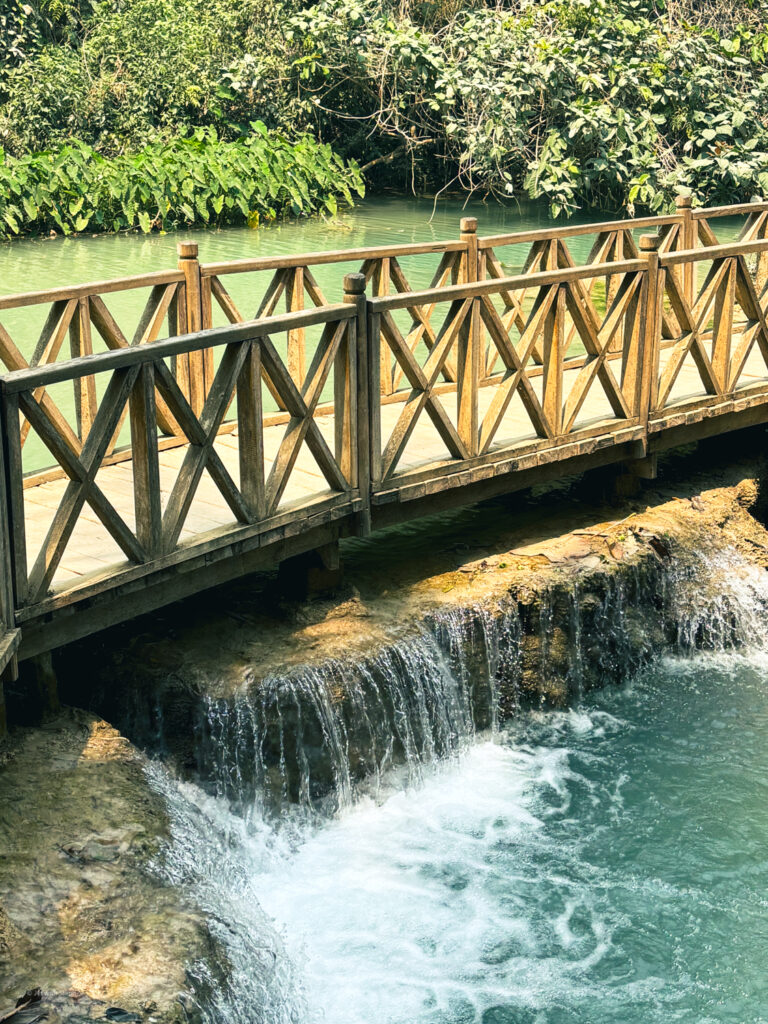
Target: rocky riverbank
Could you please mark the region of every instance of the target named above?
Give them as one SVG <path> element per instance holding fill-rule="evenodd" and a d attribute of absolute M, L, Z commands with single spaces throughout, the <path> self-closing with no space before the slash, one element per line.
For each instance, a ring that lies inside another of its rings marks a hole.
<path fill-rule="evenodd" d="M 432 713 L 449 703 L 482 730 L 532 700 L 558 705 L 592 686 L 623 682 L 654 653 L 678 642 L 679 622 L 722 598 L 717 576 L 704 566 L 719 552 L 739 552 L 750 566 L 768 561 L 768 535 L 761 524 L 761 461 L 711 463 L 704 474 L 700 461 L 671 460 L 663 483 L 620 505 L 595 503 L 596 479 L 523 499 L 518 495 L 345 546 L 345 585 L 338 593 L 302 603 L 285 599 L 278 576 L 247 580 L 72 649 L 60 662 L 70 702 L 88 701 L 141 745 L 161 755 L 181 773 L 230 796 L 250 799 L 256 790 L 310 803 L 339 785 L 340 759 L 349 763 L 350 781 L 381 772 L 391 761 L 448 749 L 464 728 Z M 406 735 L 399 726 L 404 715 L 419 721 Z"/>
<path fill-rule="evenodd" d="M 28 993 L 41 988 L 42 1000 L 34 1000 L 26 1016 L 19 1016 L 19 1024 L 29 1024 L 45 1015 L 49 1024 L 90 1020 L 145 1020 L 170 1024 L 194 1019 L 194 997 L 186 977 L 185 965 L 201 959 L 215 962 L 219 959 L 202 916 L 179 892 L 160 881 L 151 868 L 168 839 L 168 819 L 162 799 L 149 788 L 144 771 L 145 758 L 111 726 L 86 711 L 66 710 L 41 727 L 15 729 L 0 759 L 0 1020 Z"/>

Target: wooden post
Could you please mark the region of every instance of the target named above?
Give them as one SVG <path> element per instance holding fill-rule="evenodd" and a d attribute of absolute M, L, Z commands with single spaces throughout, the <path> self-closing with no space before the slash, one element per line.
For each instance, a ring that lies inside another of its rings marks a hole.
<path fill-rule="evenodd" d="M 359 519 L 359 532 L 363 535 L 370 533 L 370 446 L 369 399 L 367 383 L 368 378 L 366 326 L 367 310 L 364 274 L 347 274 L 344 279 L 344 303 L 355 305 L 357 316 L 350 322 L 344 349 L 339 352 L 335 372 L 335 407 L 336 457 L 346 477 L 359 491 L 365 505 Z"/>
<path fill-rule="evenodd" d="M 479 387 L 482 365 L 482 322 L 480 308 L 481 299 L 474 299 L 460 330 L 458 342 L 457 375 L 458 433 L 470 455 L 478 454 L 479 436 L 478 411 Z M 467 245 L 462 259 L 464 284 L 476 283 L 478 278 L 477 218 L 470 217 L 461 219 L 461 241 Z"/>
<path fill-rule="evenodd" d="M 639 245 L 640 252 L 647 262 L 644 300 L 641 307 L 643 319 L 641 327 L 639 381 L 636 414 L 640 422 L 647 426 L 651 411 L 655 409 L 658 393 L 659 363 L 662 308 L 664 293 L 664 270 L 660 267 L 659 256 L 659 248 L 662 237 L 658 234 L 648 234 L 640 236 Z"/>
<path fill-rule="evenodd" d="M 8 511 L 6 517 L 12 586 L 10 601 L 13 607 L 19 608 L 27 598 L 28 578 L 24 508 L 23 469 L 20 424 L 19 396 L 2 393 L 2 458 L 4 465 L 5 498 L 4 509 Z"/>
<path fill-rule="evenodd" d="M 177 243 L 178 265 L 184 276 L 185 333 L 194 333 L 200 331 L 203 325 L 202 287 L 197 243 L 188 241 Z M 183 370 L 177 378 L 181 387 L 185 376 L 188 381 L 188 389 L 185 394 L 195 414 L 199 416 L 202 410 L 206 395 L 204 356 L 202 351 L 197 351 L 179 359 L 186 361 L 186 374 Z"/>
<path fill-rule="evenodd" d="M 73 380 L 77 433 L 82 444 L 87 438 L 97 411 L 97 400 L 94 376 L 83 376 Z M 78 307 L 70 323 L 70 352 L 73 359 L 93 354 L 90 314 L 90 300 L 87 295 L 78 299 Z"/>
<path fill-rule="evenodd" d="M 304 327 L 287 332 L 287 364 L 290 375 L 299 389 L 303 386 L 306 374 L 306 336 Z M 304 268 L 300 266 L 288 270 L 285 291 L 285 304 L 286 312 L 300 311 L 304 309 Z"/>
<path fill-rule="evenodd" d="M 544 323 L 543 366 L 543 410 L 551 427 L 555 441 L 561 435 L 563 427 L 563 372 L 564 350 L 564 330 L 566 303 L 566 286 L 560 284 L 557 288 L 557 294 Z"/>
<path fill-rule="evenodd" d="M 621 276 L 608 274 L 605 279 L 605 311 L 607 315 L 617 295 L 621 282 Z M 616 231 L 614 241 L 608 253 L 608 263 L 622 261 L 625 257 L 625 240 L 623 231 Z M 609 346 L 609 352 L 616 352 L 622 349 L 622 341 L 621 334 L 617 331 Z"/>
<path fill-rule="evenodd" d="M 381 330 L 381 314 L 372 312 L 366 303 L 366 324 L 365 335 L 368 369 L 367 388 L 365 388 L 369 414 L 368 419 L 369 442 L 368 446 L 370 489 L 381 481 L 382 467 L 381 417 L 380 366 Z"/>
<path fill-rule="evenodd" d="M 635 306 L 635 315 L 640 317 L 639 330 L 631 332 L 627 337 L 624 360 L 622 384 L 626 395 L 632 397 L 632 412 L 646 432 L 636 442 L 637 455 L 635 459 L 621 463 L 613 476 L 611 491 L 614 498 L 623 499 L 637 495 L 641 489 L 640 480 L 655 480 L 657 476 L 657 455 L 648 453 L 648 420 L 657 400 L 658 388 L 662 309 L 664 293 L 664 270 L 660 267 L 659 254 L 661 239 L 659 234 L 641 235 L 639 242 L 640 255 L 647 261 L 639 306 Z"/>
<path fill-rule="evenodd" d="M 743 238 L 751 240 L 764 240 L 768 235 L 768 214 L 761 212 L 750 214 L 739 239 Z M 758 295 L 762 295 L 768 281 L 768 253 L 756 253 L 754 281 L 756 291 Z M 750 200 L 750 204 L 760 204 L 765 202 L 764 197 L 754 196 Z"/>
<path fill-rule="evenodd" d="M 697 228 L 692 216 L 692 201 L 690 196 L 678 196 L 676 200 L 677 211 L 681 218 L 680 237 L 680 249 L 685 250 L 691 250 L 696 248 L 697 236 Z M 696 265 L 692 261 L 681 265 L 681 281 L 683 293 L 688 303 L 691 308 L 695 300 L 696 282 Z"/>
<path fill-rule="evenodd" d="M 313 596 L 332 593 L 338 589 L 343 580 L 343 574 L 338 537 L 313 550 L 282 560 L 279 565 L 278 574 L 278 586 L 284 596 L 292 600 L 305 600 Z"/>
<path fill-rule="evenodd" d="M 380 338 L 379 353 L 379 386 L 381 395 L 391 395 L 394 391 L 395 365 L 393 355 L 390 348 L 384 340 Z M 383 257 L 378 260 L 373 276 L 373 297 L 380 297 L 389 295 L 391 278 L 389 257 Z"/>
<path fill-rule="evenodd" d="M 12 551 L 10 543 L 9 526 L 10 514 L 7 499 L 5 472 L 4 443 L 0 443 L 0 639 L 15 627 L 13 584 Z M 9 664 L 0 666 L 0 744 L 7 735 L 7 720 L 4 690 L 5 677 L 15 677 L 17 670 L 15 656 Z M 2 421 L 0 417 L 0 429 L 4 435 Z"/>
<path fill-rule="evenodd" d="M 250 513 L 256 521 L 263 519 L 266 513 L 265 471 L 264 456 L 262 375 L 261 360 L 261 338 L 243 343 L 248 345 L 248 352 L 237 379 L 238 448 L 240 475 L 240 489 Z"/>
<path fill-rule="evenodd" d="M 136 536 L 150 560 L 159 556 L 162 551 L 162 521 L 155 389 L 153 364 L 147 363 L 141 369 L 129 399 Z"/>
<path fill-rule="evenodd" d="M 712 332 L 712 367 L 718 387 L 723 395 L 729 391 L 731 363 L 731 340 L 733 328 L 736 290 L 737 266 L 735 259 L 728 259 L 726 273 L 720 284 L 715 301 Z"/>
<path fill-rule="evenodd" d="M 4 687 L 4 674 L 0 672 L 0 745 L 7 738 L 7 718 L 5 702 Z"/>

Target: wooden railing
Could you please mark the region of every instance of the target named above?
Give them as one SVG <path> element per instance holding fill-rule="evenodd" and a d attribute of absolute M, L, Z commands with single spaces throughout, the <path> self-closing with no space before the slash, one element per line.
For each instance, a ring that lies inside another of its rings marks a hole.
<path fill-rule="evenodd" d="M 0 513 L 0 638 L 18 626 L 115 587 L 269 545 L 332 522 L 365 533 L 381 508 L 415 499 L 612 448 L 641 454 L 677 428 L 768 404 L 768 202 L 699 212 L 681 202 L 675 215 L 477 238 L 475 221 L 465 218 L 458 241 L 199 265 L 195 245 L 182 244 L 178 269 L 134 278 L 0 299 L 0 312 L 41 306 L 47 317 L 32 358 L 26 359 L 6 328 L 0 328 L 0 354 L 11 372 L 0 380 L 2 445 Z M 342 303 L 321 292 L 313 271 L 318 265 L 359 265 L 345 280 Z M 402 267 L 410 257 L 437 257 L 430 288 L 414 291 Z M 142 311 L 131 331 L 109 310 L 113 295 L 143 294 Z M 712 225 L 728 213 L 745 219 L 739 241 L 720 245 Z M 574 260 L 572 238 L 589 232 L 596 237 L 585 264 Z M 226 284 L 241 274 L 251 307 L 239 308 Z M 647 227 L 659 229 L 636 240 L 634 232 Z"/>
<path fill-rule="evenodd" d="M 372 299 L 368 305 L 369 366 L 373 369 L 369 395 L 373 410 L 371 429 L 371 473 L 374 501 L 379 491 L 391 495 L 406 485 L 410 496 L 431 492 L 423 484 L 457 474 L 468 484 L 499 472 L 499 450 L 514 447 L 514 464 L 523 468 L 544 451 L 579 442 L 619 429 L 625 438 L 641 436 L 644 413 L 644 333 L 641 329 L 648 300 L 648 264 L 644 258 L 615 262 L 611 273 L 621 281 L 603 313 L 592 301 L 590 285 L 605 273 L 604 266 L 566 267 L 398 297 Z M 389 345 L 409 384 L 402 410 L 383 428 L 385 405 L 374 402 L 378 346 L 382 340 Z M 415 302 L 433 305 L 441 314 L 434 347 L 417 360 L 394 320 L 393 313 Z M 454 353 L 458 370 L 458 384 L 451 391 L 436 384 L 443 366 Z M 584 425 L 579 420 L 591 394 L 600 388 L 606 408 Z M 435 443 L 431 445 L 422 430 L 408 466 L 404 464 L 409 442 L 425 416 L 431 421 Z M 520 407 L 504 431 L 502 427 L 515 397 Z M 488 376 L 484 368 L 499 361 L 502 369 Z M 455 410 L 451 415 L 442 403 L 455 400 Z M 519 311 L 513 319 L 507 313 L 512 305 Z M 434 448 L 443 450 L 426 465 Z"/>
<path fill-rule="evenodd" d="M 595 235 L 585 264 L 613 265 L 638 256 L 634 234 L 651 227 L 661 235 L 661 254 L 718 244 L 712 223 L 725 216 L 744 218 L 740 240 L 764 239 L 768 234 L 768 202 L 692 211 L 689 200 L 681 199 L 675 214 L 478 237 L 475 218 L 463 219 L 459 239 L 200 264 L 197 243 L 180 243 L 177 268 L 116 280 L 0 297 L 0 362 L 9 372 L 45 366 L 101 350 L 114 351 L 225 324 L 272 316 L 283 302 L 288 313 L 329 305 L 315 275 L 319 267 L 335 266 L 344 271 L 360 269 L 372 298 L 414 293 L 412 262 L 435 256 L 429 290 L 452 284 L 501 279 L 515 271 L 528 274 L 574 266 L 573 242 L 584 235 Z M 72 395 L 64 400 L 64 409 L 48 394 L 41 392 L 40 399 L 71 450 L 77 455 L 89 433 L 98 403 L 94 378 L 72 381 Z M 174 367 L 175 378 L 195 413 L 199 415 L 215 374 L 215 349 L 178 355 Z M 411 350 L 435 345 L 432 305 L 410 304 L 405 334 Z M 302 382 L 309 360 L 306 329 L 296 328 L 286 338 L 286 362 L 295 381 Z M 379 385 L 382 396 L 394 396 L 403 380 L 403 369 L 385 341 L 380 347 Z M 527 291 L 504 294 L 500 315 L 506 327 L 523 323 Z M 160 400 L 157 411 L 166 449 L 185 442 L 183 432 Z M 595 288 L 611 302 L 619 286 L 621 275 L 612 271 L 590 277 L 585 285 L 592 296 Z M 46 314 L 35 344 L 28 339 L 33 326 L 23 318 L 37 309 Z M 116 462 L 130 457 L 117 431 L 106 456 Z M 247 290 L 249 307 L 241 309 L 230 294 L 232 280 Z M 686 263 L 682 269 L 685 296 L 692 302 L 694 267 Z M 441 368 L 442 380 L 456 383 L 456 370 L 451 356 Z M 499 359 L 494 352 L 485 372 L 492 376 Z M 131 312 L 114 313 L 114 302 L 131 305 Z M 22 423 L 22 442 L 26 441 L 30 424 Z M 533 360 L 541 364 L 541 353 L 534 347 Z M 275 412 L 287 413 L 275 397 Z M 341 272 L 332 293 L 340 294 Z M 20 322 L 9 326 L 9 317 Z"/>
<path fill-rule="evenodd" d="M 643 235 L 635 258 L 611 263 L 612 285 L 599 303 L 594 300 L 595 282 L 606 273 L 603 263 L 575 267 L 561 250 L 556 269 L 399 296 L 375 298 L 368 303 L 369 399 L 372 403 L 371 470 L 373 501 L 401 500 L 593 450 L 595 437 L 609 444 L 646 438 L 681 422 L 690 422 L 768 402 L 768 240 L 754 236 L 764 231 L 765 213 L 755 218 L 745 241 L 705 248 L 665 251 L 661 235 Z M 379 345 L 386 342 L 408 381 L 400 412 L 390 415 L 383 401 L 375 402 Z M 392 315 L 415 304 L 435 309 L 435 345 L 417 358 Z M 438 382 L 442 369 L 452 357 L 458 367 L 458 384 L 449 388 Z"/>
<path fill-rule="evenodd" d="M 676 403 L 673 389 L 685 367 L 695 367 L 703 396 L 686 402 L 687 413 L 720 404 L 755 385 L 762 395 L 762 385 L 755 380 L 757 370 L 763 376 L 768 362 L 768 323 L 766 319 L 768 243 L 763 232 L 761 238 L 662 255 L 650 273 L 658 298 L 646 331 L 656 344 L 651 356 L 655 369 L 649 404 L 649 418 L 666 422 L 666 410 Z M 689 293 L 685 283 L 689 281 L 696 283 Z M 754 362 L 756 352 L 760 360 Z"/>
<path fill-rule="evenodd" d="M 3 425 L 13 585 L 17 609 L 44 603 L 85 506 L 89 507 L 137 576 L 149 567 L 167 567 L 189 556 L 181 536 L 205 471 L 234 528 L 194 549 L 197 555 L 269 529 L 274 537 L 289 519 L 325 516 L 331 519 L 356 511 L 360 507 L 358 482 L 357 307 L 353 301 L 306 312 L 292 313 L 222 330 L 214 330 L 83 357 L 64 363 L 17 371 L 3 379 Z M 68 479 L 33 561 L 28 562 L 29 503 L 37 491 L 24 487 L 21 424 L 30 423 Z M 95 403 L 90 430 L 81 448 L 74 452 L 44 398 L 51 386 L 68 381 L 83 389 L 85 381 L 103 376 L 107 381 Z M 281 335 L 319 325 L 323 329 L 301 387 L 295 383 L 274 342 Z M 302 445 L 306 444 L 323 477 L 319 498 L 290 503 L 290 513 L 280 516 L 279 509 Z M 221 347 L 222 354 L 201 409 L 197 413 L 178 382 L 179 360 L 207 357 Z M 130 477 L 111 495 L 100 481 L 113 440 L 126 414 L 130 420 L 131 448 Z M 265 453 L 262 378 L 286 409 L 289 418 L 283 436 L 269 459 Z M 173 420 L 186 445 L 179 466 L 163 479 L 158 438 L 162 411 Z M 329 444 L 315 415 L 320 398 L 331 376 L 334 384 L 332 436 Z M 214 444 L 227 418 L 234 427 L 232 459 Z M 124 500 L 126 483 L 130 489 L 130 502 Z"/>
<path fill-rule="evenodd" d="M 10 669 L 15 672 L 15 667 L 13 663 L 20 639 L 20 633 L 15 627 L 15 598 L 13 589 L 12 566 L 12 556 L 7 511 L 5 467 L 2 446 L 0 446 L 0 667 L 0 679 Z M 6 726 L 3 688 L 0 684 L 0 739 L 4 734 Z"/>

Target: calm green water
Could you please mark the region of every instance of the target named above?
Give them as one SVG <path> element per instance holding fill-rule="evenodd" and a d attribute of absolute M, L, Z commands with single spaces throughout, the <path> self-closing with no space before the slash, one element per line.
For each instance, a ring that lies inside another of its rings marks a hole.
<path fill-rule="evenodd" d="M 477 216 L 480 235 L 542 228 L 552 224 L 545 207 L 535 205 L 503 207 L 494 203 L 425 200 L 404 198 L 372 198 L 334 219 L 311 219 L 255 229 L 233 228 L 147 236 L 134 234 L 22 241 L 0 245 L 0 294 L 9 294 L 139 274 L 177 266 L 176 245 L 182 237 L 197 240 L 201 263 L 260 256 L 271 256 L 389 244 L 458 239 L 461 216 Z M 402 266 L 414 288 L 428 285 L 438 261 L 430 255 L 405 258 Z M 316 268 L 315 275 L 330 301 L 340 300 L 342 274 L 358 268 L 358 264 Z M 255 275 L 227 278 L 227 287 L 246 313 L 252 313 L 258 303 L 254 301 Z M 110 296 L 108 303 L 122 325 L 122 316 L 135 323 L 147 296 Z M 6 326 L 18 325 L 21 330 L 17 341 L 25 353 L 31 353 L 35 341 L 31 314 L 16 315 L 5 312 L 2 319 Z M 586 234 L 568 242 L 576 261 L 585 259 L 595 238 Z M 508 247 L 503 254 L 510 272 L 521 267 L 528 247 Z M 557 226 L 606 220 L 608 213 L 587 211 Z M 741 221 L 721 220 L 717 224 L 719 237 L 725 242 L 734 236 Z M 263 288 L 269 279 L 263 274 Z"/>
<path fill-rule="evenodd" d="M 551 223 L 544 207 L 529 205 L 524 208 L 454 200 L 441 200 L 436 206 L 429 200 L 402 198 L 370 199 L 333 219 L 314 218 L 252 229 L 198 230 L 161 236 L 132 234 L 22 241 L 0 246 L 0 293 L 7 294 L 125 276 L 175 267 L 177 242 L 181 239 L 197 240 L 201 263 L 249 257 L 270 256 L 388 244 L 402 244 L 458 238 L 461 216 L 477 216 L 481 235 L 537 228 Z M 338 271 L 319 268 L 316 276 L 327 284 L 339 280 Z M 580 241 L 575 251 L 586 254 L 591 243 Z M 427 270 L 435 265 L 433 257 L 419 262 Z M 605 218 L 597 214 L 581 216 L 581 222 Z"/>

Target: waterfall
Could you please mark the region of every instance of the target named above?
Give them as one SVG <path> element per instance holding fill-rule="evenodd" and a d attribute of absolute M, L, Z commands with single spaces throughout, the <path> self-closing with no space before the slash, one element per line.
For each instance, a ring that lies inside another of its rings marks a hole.
<path fill-rule="evenodd" d="M 505 595 L 492 602 L 437 609 L 364 657 L 339 656 L 258 678 L 258 665 L 246 666 L 236 687 L 176 670 L 153 675 L 131 665 L 126 684 L 117 685 L 108 672 L 91 705 L 137 743 L 214 796 L 227 800 L 243 817 L 280 815 L 286 806 L 301 808 L 304 815 L 326 818 L 350 806 L 361 792 L 374 795 L 394 769 L 408 786 L 418 783 L 432 765 L 459 755 L 481 735 L 494 734 L 526 706 L 558 706 L 583 697 L 594 688 L 622 684 L 662 651 L 726 648 L 755 641 L 762 633 L 765 571 L 730 551 L 664 559 L 654 556 L 598 571 L 551 573 L 540 591 Z"/>
<path fill-rule="evenodd" d="M 508 786 L 509 772 L 521 770 L 551 790 L 556 807 L 564 800 L 569 769 L 560 754 L 531 752 L 525 724 L 531 713 L 573 732 L 614 728 L 611 714 L 578 710 L 594 689 L 629 682 L 661 655 L 690 659 L 698 650 L 721 651 L 764 645 L 768 573 L 732 552 L 715 552 L 684 559 L 651 560 L 603 573 L 564 574 L 537 595 L 507 596 L 497 602 L 436 610 L 407 634 L 357 660 L 340 656 L 258 681 L 247 671 L 239 689 L 226 695 L 194 687 L 172 705 L 162 693 L 149 711 L 138 695 L 121 726 L 161 756 L 147 771 L 152 785 L 163 794 L 170 813 L 172 841 L 154 865 L 161 878 L 187 891 L 206 914 L 217 955 L 188 967 L 187 1018 L 205 1024 L 311 1024 L 322 1019 L 313 1003 L 320 989 L 335 1007 L 322 976 L 325 960 L 318 946 L 309 954 L 293 935 L 325 913 L 317 928 L 333 928 L 333 906 L 320 891 L 337 869 L 334 858 L 361 856 L 374 872 L 384 849 L 397 860 L 397 847 L 387 828 L 429 827 L 435 801 L 451 801 L 454 816 L 465 806 L 487 811 L 486 829 L 497 819 L 493 795 L 482 792 L 488 777 Z M 516 783 L 511 848 L 528 849 L 546 820 L 528 802 L 529 782 Z M 165 719 L 178 718 L 180 708 L 189 722 L 189 741 L 181 756 Z M 458 872 L 449 890 L 465 885 L 465 872 L 452 861 L 431 866 L 437 874 Z M 359 908 L 350 905 L 345 927 L 357 928 Z M 465 1020 L 454 1010 L 424 1020 Z M 306 886 L 307 922 L 302 917 L 301 886 Z M 408 897 L 399 897 L 398 913 L 408 914 Z M 334 956 L 347 956 L 337 935 Z M 397 867 L 410 879 L 409 859 Z M 376 910 L 386 919 L 386 899 Z M 409 916 L 402 929 L 417 927 Z M 424 943 L 439 941 L 431 931 Z"/>
<path fill-rule="evenodd" d="M 234 698 L 206 697 L 195 724 L 194 757 L 184 783 L 155 761 L 149 771 L 151 784 L 166 796 L 174 838 L 155 868 L 165 879 L 188 888 L 207 915 L 222 960 L 218 968 L 202 963 L 190 965 L 188 1014 L 206 1024 L 301 1024 L 317 1019 L 303 980 L 304 955 L 262 905 L 270 896 L 279 904 L 285 864 L 299 864 L 308 841 L 326 869 L 336 822 L 362 820 L 403 793 L 448 792 L 467 784 L 455 767 L 479 757 L 495 771 L 530 755 L 490 753 L 508 721 L 520 720 L 525 708 L 582 698 L 598 685 L 625 683 L 664 651 L 685 658 L 701 648 L 713 651 L 763 643 L 768 581 L 765 571 L 728 552 L 618 573 L 554 584 L 528 603 L 509 597 L 497 604 L 437 611 L 408 635 L 355 663 L 343 658 L 269 677 L 255 686 L 247 678 Z M 535 770 L 561 792 L 563 765 L 549 756 Z M 526 836 L 540 827 L 521 792 L 519 812 Z M 601 716 L 594 711 L 582 727 L 578 709 L 567 720 L 573 729 L 592 728 Z M 470 786 L 462 797 L 482 806 L 484 795 Z M 151 719 L 157 736 L 159 710 Z M 311 858 L 306 877 L 314 877 Z"/>
<path fill-rule="evenodd" d="M 374 794 L 388 772 L 397 767 L 408 786 L 419 781 L 426 767 L 461 753 L 480 733 L 497 732 L 502 722 L 533 701 L 561 703 L 595 686 L 626 681 L 650 655 L 665 615 L 658 612 L 660 572 L 637 569 L 600 577 L 600 585 L 568 581 L 548 589 L 526 606 L 510 596 L 494 604 L 445 609 L 432 614 L 412 633 L 358 661 L 340 658 L 265 678 L 256 685 L 247 679 L 233 697 L 204 696 L 195 726 L 194 777 L 216 795 L 229 800 L 241 815 L 262 814 L 291 804 L 325 817 L 350 805 L 360 788 Z"/>

